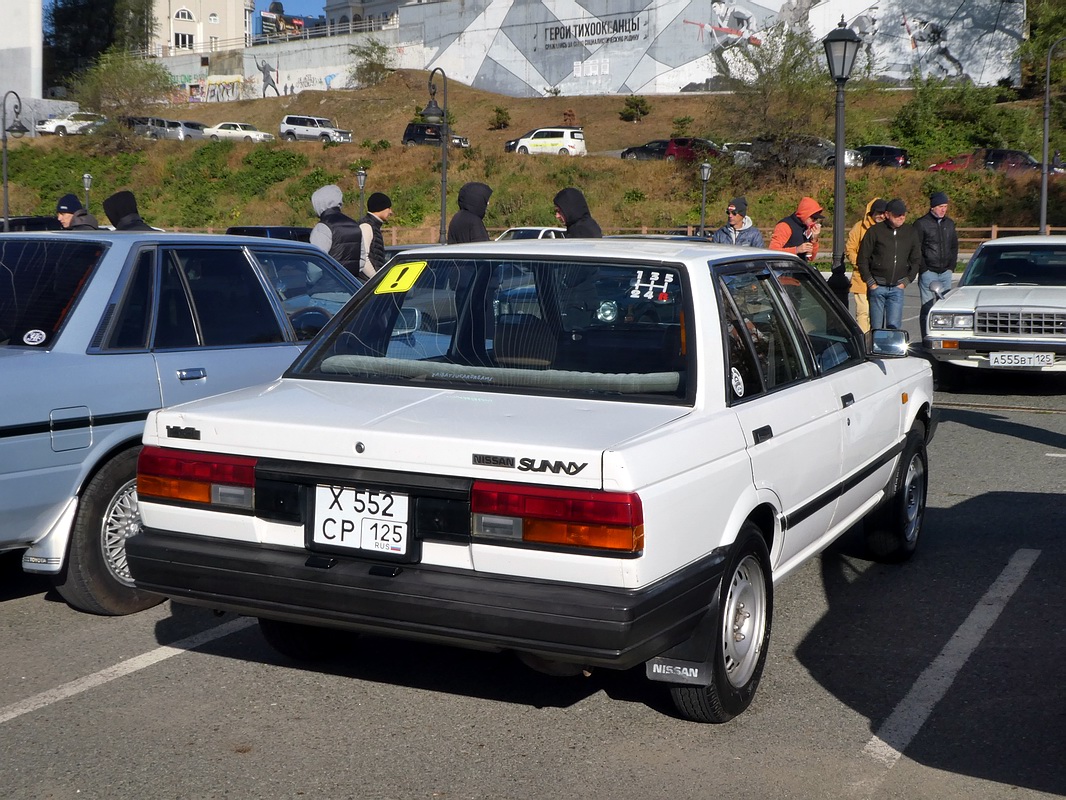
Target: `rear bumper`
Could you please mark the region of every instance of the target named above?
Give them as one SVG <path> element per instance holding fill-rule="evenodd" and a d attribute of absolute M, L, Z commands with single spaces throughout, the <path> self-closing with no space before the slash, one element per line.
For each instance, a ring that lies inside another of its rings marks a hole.
<path fill-rule="evenodd" d="M 646 588 L 628 590 L 514 578 L 415 565 L 393 565 L 350 559 L 310 559 L 307 552 L 275 549 L 146 529 L 126 542 L 131 573 L 141 589 L 216 609 L 301 623 L 441 642 L 468 648 L 511 649 L 561 661 L 625 669 L 641 663 L 685 640 L 716 598 L 725 555 L 719 551 Z"/>

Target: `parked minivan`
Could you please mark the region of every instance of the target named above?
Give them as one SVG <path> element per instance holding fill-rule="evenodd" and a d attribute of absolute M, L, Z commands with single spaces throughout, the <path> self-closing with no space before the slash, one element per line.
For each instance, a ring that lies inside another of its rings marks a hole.
<path fill-rule="evenodd" d="M 304 140 L 319 140 L 325 142 L 352 142 L 352 131 L 336 128 L 331 119 L 296 115 L 286 115 L 279 126 L 279 133 L 282 138 L 289 141 Z"/>
<path fill-rule="evenodd" d="M 582 127 L 562 126 L 558 127 L 533 129 L 517 139 L 506 142 L 504 146 L 505 152 L 516 152 L 520 154 L 555 154 L 573 156 L 581 156 L 588 155 Z"/>

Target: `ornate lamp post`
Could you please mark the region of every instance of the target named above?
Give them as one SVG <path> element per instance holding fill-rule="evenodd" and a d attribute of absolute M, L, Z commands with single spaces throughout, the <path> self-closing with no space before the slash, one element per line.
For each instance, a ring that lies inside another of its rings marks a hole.
<path fill-rule="evenodd" d="M 1061 42 L 1066 41 L 1066 37 L 1062 37 L 1053 42 L 1049 47 L 1046 64 L 1045 89 L 1043 112 L 1043 144 L 1042 149 L 1040 219 L 1040 232 L 1043 236 L 1047 233 L 1048 176 L 1049 172 L 1049 135 L 1051 64 L 1053 51 Z"/>
<path fill-rule="evenodd" d="M 426 122 L 439 124 L 441 140 L 441 209 L 439 243 L 447 244 L 447 163 L 448 147 L 450 143 L 447 120 L 447 76 L 442 68 L 436 67 L 430 73 L 428 83 L 430 99 L 428 104 L 421 115 Z M 439 72 L 442 78 L 443 88 L 443 107 L 437 104 L 435 97 L 436 93 L 436 86 L 433 82 L 433 76 Z"/>
<path fill-rule="evenodd" d="M 835 134 L 833 256 L 832 277 L 829 283 L 838 297 L 847 305 L 848 281 L 844 274 L 845 180 L 845 112 L 844 87 L 850 76 L 861 42 L 860 36 L 846 26 L 843 15 L 839 25 L 828 34 L 823 41 L 830 73 L 836 84 Z"/>
<path fill-rule="evenodd" d="M 91 173 L 84 173 L 82 178 L 85 195 L 85 206 L 86 212 L 88 212 L 89 206 L 90 189 L 92 184 L 93 179 Z"/>
<path fill-rule="evenodd" d="M 705 236 L 705 222 L 706 202 L 707 184 L 710 178 L 712 169 L 711 164 L 707 162 L 702 162 L 699 167 L 700 179 L 702 183 L 701 211 L 699 232 L 700 236 Z"/>
<path fill-rule="evenodd" d="M 356 171 L 356 178 L 358 187 L 360 192 L 361 210 L 361 216 L 365 216 L 366 212 L 365 193 L 365 188 L 367 176 L 367 170 L 363 167 L 359 167 Z"/>
<path fill-rule="evenodd" d="M 30 130 L 20 121 L 21 103 L 19 95 L 13 90 L 9 90 L 4 95 L 2 101 L 2 111 L 0 111 L 0 140 L 2 140 L 2 175 L 3 197 L 3 231 L 8 232 L 10 228 L 9 221 L 8 174 L 8 133 L 14 138 L 20 138 Z M 8 127 L 7 118 L 7 102 L 8 96 L 14 96 L 14 121 Z"/>

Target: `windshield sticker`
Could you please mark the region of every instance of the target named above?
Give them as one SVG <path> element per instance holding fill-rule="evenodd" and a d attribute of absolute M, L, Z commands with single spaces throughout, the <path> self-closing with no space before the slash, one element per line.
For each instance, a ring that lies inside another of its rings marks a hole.
<path fill-rule="evenodd" d="M 668 299 L 668 290 L 675 277 L 672 273 L 663 273 L 659 271 L 650 271 L 647 282 L 644 281 L 645 270 L 637 270 L 636 277 L 630 292 L 630 298 L 640 298 L 664 301 Z"/>
<path fill-rule="evenodd" d="M 401 263 L 393 266 L 375 288 L 374 294 L 402 293 L 407 292 L 411 288 L 427 265 L 425 261 Z"/>
<path fill-rule="evenodd" d="M 737 397 L 743 397 L 745 392 L 744 382 L 740 372 L 735 366 L 731 370 L 731 383 L 733 391 Z"/>
<path fill-rule="evenodd" d="M 24 344 L 31 345 L 38 345 L 43 343 L 46 339 L 46 334 L 43 330 L 34 329 L 26 332 L 23 337 Z"/>

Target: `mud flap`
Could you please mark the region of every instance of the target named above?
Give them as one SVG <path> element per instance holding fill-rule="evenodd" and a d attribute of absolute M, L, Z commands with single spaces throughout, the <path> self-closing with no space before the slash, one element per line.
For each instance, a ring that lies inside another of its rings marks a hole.
<path fill-rule="evenodd" d="M 716 632 L 718 625 L 718 609 L 719 601 L 717 591 L 713 600 L 688 638 L 646 662 L 646 675 L 649 680 L 678 684 L 709 686 L 713 681 L 713 663 L 716 647 Z"/>

